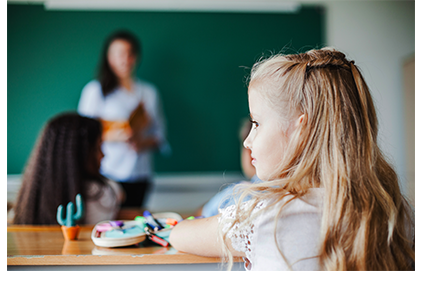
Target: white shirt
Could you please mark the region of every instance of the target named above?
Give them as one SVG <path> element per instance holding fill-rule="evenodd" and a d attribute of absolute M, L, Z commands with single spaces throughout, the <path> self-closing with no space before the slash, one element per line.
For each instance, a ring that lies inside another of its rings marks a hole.
<path fill-rule="evenodd" d="M 317 256 L 319 247 L 319 234 L 321 223 L 324 189 L 316 189 L 309 189 L 308 194 L 299 199 L 295 199 L 284 207 L 282 212 L 278 219 L 277 232 L 277 241 L 281 251 L 293 270 L 320 270 L 319 261 Z M 274 219 L 279 208 L 289 196 L 273 207 L 264 211 L 258 216 L 247 226 L 241 227 L 237 224 L 227 234 L 231 241 L 234 249 L 245 253 L 246 257 L 250 264 L 245 263 L 246 270 L 263 271 L 289 270 L 288 266 L 277 248 L 274 237 Z M 221 211 L 222 215 L 220 221 L 223 221 L 223 231 L 226 232 L 235 214 L 235 204 Z M 265 207 L 270 203 L 267 201 L 261 201 L 255 208 L 252 214 Z M 247 201 L 241 208 L 246 208 L 252 201 Z"/>
<path fill-rule="evenodd" d="M 295 199 L 283 207 L 281 214 L 278 218 L 277 233 L 277 241 L 281 251 L 293 270 L 311 271 L 312 270 L 321 270 L 318 257 L 318 251 L 321 244 L 319 240 L 325 188 L 311 188 L 305 196 Z M 291 198 L 291 196 L 287 196 L 273 207 L 265 210 L 249 223 L 243 227 L 236 223 L 233 228 L 226 234 L 231 240 L 234 249 L 245 253 L 246 257 L 251 264 L 245 263 L 246 270 L 261 271 L 267 270 L 271 271 L 282 270 L 289 270 L 288 266 L 277 249 L 274 238 L 274 219 L 279 208 L 285 201 Z M 223 231 L 226 232 L 234 218 L 236 210 L 234 205 L 220 211 L 222 214 L 219 222 L 223 222 Z M 406 235 L 409 239 L 409 243 L 414 246 L 414 212 L 410 209 L 410 220 L 406 222 Z M 269 205 L 269 201 L 264 200 L 258 203 L 252 212 L 252 215 Z M 250 200 L 240 207 L 244 209 L 252 202 Z"/>
<path fill-rule="evenodd" d="M 164 117 L 162 113 L 157 89 L 152 85 L 136 78 L 132 91 L 129 91 L 122 87 L 118 87 L 104 98 L 101 89 L 100 83 L 96 80 L 91 81 L 83 88 L 78 107 L 78 111 L 81 115 L 95 118 L 99 118 L 110 121 L 123 121 L 128 120 L 131 113 L 138 105 L 142 101 L 147 112 L 150 117 L 151 123 L 145 134 L 155 136 L 161 143 L 161 147 L 166 146 Z M 102 161 L 101 168 L 101 173 L 105 176 L 114 180 L 122 182 L 132 182 L 137 181 L 151 177 L 153 168 L 152 165 L 152 155 L 150 151 L 140 152 L 138 153 L 125 142 L 115 142 L 105 141 L 102 146 L 103 152 L 105 156 Z"/>

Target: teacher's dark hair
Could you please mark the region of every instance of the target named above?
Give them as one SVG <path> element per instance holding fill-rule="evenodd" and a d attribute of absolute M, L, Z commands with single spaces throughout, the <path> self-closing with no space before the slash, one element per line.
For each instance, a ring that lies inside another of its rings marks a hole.
<path fill-rule="evenodd" d="M 138 62 L 141 57 L 141 45 L 140 41 L 136 37 L 136 36 L 129 32 L 124 30 L 122 30 L 114 33 L 108 37 L 104 44 L 99 66 L 98 79 L 101 85 L 103 95 L 105 97 L 111 92 L 118 86 L 118 80 L 116 76 L 110 67 L 107 56 L 108 50 L 111 44 L 116 40 L 123 40 L 131 44 L 133 54 L 137 56 Z"/>
<path fill-rule="evenodd" d="M 86 202 L 87 195 L 86 186 L 88 181 L 96 181 L 102 184 L 106 183 L 99 172 L 93 174 L 88 168 L 89 162 L 95 159 L 95 147 L 102 135 L 102 127 L 99 121 L 81 116 L 76 113 L 63 113 L 51 119 L 45 126 L 38 139 L 24 173 L 21 187 L 18 194 L 14 219 L 14 224 L 57 224 L 56 219 L 57 207 L 61 204 L 65 207 L 69 202 L 73 201 L 79 192 Z M 101 194 L 93 194 L 89 197 L 96 197 Z"/>

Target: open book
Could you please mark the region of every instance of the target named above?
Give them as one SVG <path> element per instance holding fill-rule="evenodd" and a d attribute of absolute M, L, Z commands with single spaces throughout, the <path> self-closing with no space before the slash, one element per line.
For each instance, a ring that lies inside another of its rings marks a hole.
<path fill-rule="evenodd" d="M 122 133 L 122 136 L 129 136 L 126 134 L 133 134 L 138 133 L 147 127 L 149 123 L 150 119 L 148 114 L 145 109 L 144 104 L 141 102 L 131 113 L 128 120 L 116 121 L 100 120 L 103 126 L 103 137 L 106 138 L 113 133 Z"/>
<path fill-rule="evenodd" d="M 137 107 L 131 114 L 128 121 L 129 121 L 129 125 L 133 132 L 137 132 L 141 131 L 147 127 L 150 120 L 150 119 L 146 111 L 143 103 L 141 101 Z"/>

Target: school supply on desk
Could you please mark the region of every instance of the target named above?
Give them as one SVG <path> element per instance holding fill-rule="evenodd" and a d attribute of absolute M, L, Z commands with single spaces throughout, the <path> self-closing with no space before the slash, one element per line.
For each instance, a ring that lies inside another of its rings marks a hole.
<path fill-rule="evenodd" d="M 72 201 L 68 203 L 66 209 L 66 216 L 64 216 L 64 209 L 63 205 L 59 205 L 57 209 L 56 218 L 57 222 L 61 225 L 62 232 L 65 240 L 76 240 L 79 234 L 80 228 L 76 223 L 76 221 L 81 219 L 84 214 L 84 207 L 83 200 L 80 194 L 77 194 L 75 201 L 77 210 L 75 213 L 75 207 Z"/>
<path fill-rule="evenodd" d="M 95 245 L 103 247 L 119 247 L 132 245 L 140 243 L 147 239 L 165 247 L 169 245 L 169 241 L 168 241 L 171 229 L 174 225 L 166 224 L 167 221 L 174 223 L 183 219 L 179 214 L 172 212 L 157 213 L 153 214 L 146 212 L 146 217 L 138 216 L 133 220 L 113 221 L 103 221 L 96 224 L 91 233 L 91 238 Z"/>
<path fill-rule="evenodd" d="M 150 227 L 155 231 L 163 229 L 165 227 L 156 219 L 155 219 L 149 211 L 145 210 L 143 214 L 146 221 L 146 225 Z"/>

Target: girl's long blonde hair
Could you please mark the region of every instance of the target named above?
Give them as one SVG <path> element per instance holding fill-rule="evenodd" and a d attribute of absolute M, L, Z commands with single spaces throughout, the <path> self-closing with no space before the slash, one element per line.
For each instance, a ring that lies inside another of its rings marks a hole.
<path fill-rule="evenodd" d="M 328 270 L 409 270 L 413 268 L 415 259 L 414 242 L 409 241 L 408 230 L 409 223 L 413 224 L 408 203 L 401 194 L 396 173 L 384 157 L 377 143 L 378 123 L 374 106 L 369 90 L 360 72 L 353 61 L 348 61 L 343 53 L 329 48 L 292 55 L 276 55 L 260 61 L 253 66 L 248 87 L 259 88 L 262 94 L 280 113 L 289 114 L 298 111 L 304 115 L 304 121 L 292 136 L 285 151 L 285 155 L 270 181 L 241 188 L 242 192 L 239 202 L 249 195 L 253 197 L 250 208 L 242 211 L 238 202 L 236 216 L 231 227 L 236 223 L 244 224 L 252 219 L 252 210 L 261 200 L 272 198 L 275 205 L 288 195 L 292 197 L 283 206 L 293 199 L 304 196 L 311 187 L 325 187 L 324 204 L 322 218 L 319 259 L 321 269 Z M 232 264 L 233 258 L 225 244 L 230 268 Z M 221 232 L 221 240 L 225 243 L 227 232 Z M 274 229 L 277 229 L 277 216 Z M 277 213 L 281 213 L 282 206 Z"/>

